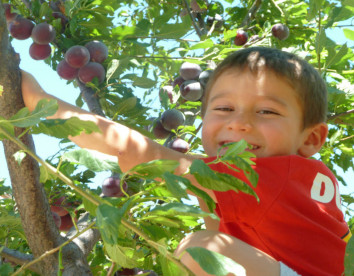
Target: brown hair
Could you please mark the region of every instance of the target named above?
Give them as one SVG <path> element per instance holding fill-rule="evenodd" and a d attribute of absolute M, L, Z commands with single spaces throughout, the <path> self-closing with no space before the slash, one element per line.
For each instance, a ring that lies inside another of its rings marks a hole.
<path fill-rule="evenodd" d="M 251 47 L 236 51 L 230 55 L 222 62 L 216 68 L 207 84 L 202 102 L 202 116 L 204 116 L 209 95 L 214 83 L 222 73 L 229 69 L 247 69 L 256 74 L 263 69 L 269 69 L 279 76 L 283 78 L 297 91 L 300 102 L 302 106 L 303 114 L 303 127 L 305 128 L 326 121 L 327 115 L 327 91 L 325 82 L 315 68 L 312 67 L 308 62 L 293 54 L 272 48 L 260 47 Z"/>

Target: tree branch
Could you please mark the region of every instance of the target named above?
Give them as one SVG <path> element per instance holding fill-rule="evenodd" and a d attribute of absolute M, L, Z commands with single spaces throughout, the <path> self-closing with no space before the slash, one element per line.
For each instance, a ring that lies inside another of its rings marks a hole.
<path fill-rule="evenodd" d="M 81 94 L 87 104 L 89 109 L 91 112 L 99 115 L 105 117 L 105 116 L 99 103 L 99 101 L 96 95 L 94 90 L 92 88 L 88 87 L 77 78 L 76 80 L 81 92 Z"/>
<path fill-rule="evenodd" d="M 240 26 L 238 27 L 244 27 L 249 25 L 250 23 L 254 18 L 262 3 L 262 0 L 255 0 L 251 7 L 247 13 L 247 14 L 243 20 Z"/>
<path fill-rule="evenodd" d="M 328 121 L 331 120 L 333 120 L 339 117 L 346 116 L 346 115 L 354 113 L 354 109 L 352 109 L 341 113 L 330 115 L 332 116 L 328 116 Z"/>

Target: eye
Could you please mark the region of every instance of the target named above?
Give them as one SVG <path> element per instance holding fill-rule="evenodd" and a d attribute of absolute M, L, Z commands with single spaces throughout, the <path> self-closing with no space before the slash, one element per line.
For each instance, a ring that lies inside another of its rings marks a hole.
<path fill-rule="evenodd" d="M 233 111 L 234 110 L 230 107 L 215 107 L 214 110 L 218 111 L 222 111 L 227 112 Z"/>
<path fill-rule="evenodd" d="M 279 113 L 275 111 L 271 110 L 261 110 L 257 112 L 258 114 L 265 115 L 279 115 Z"/>

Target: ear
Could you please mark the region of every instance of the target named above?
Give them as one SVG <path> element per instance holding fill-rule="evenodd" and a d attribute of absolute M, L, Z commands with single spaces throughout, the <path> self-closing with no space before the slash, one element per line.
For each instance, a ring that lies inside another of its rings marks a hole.
<path fill-rule="evenodd" d="M 324 143 L 325 143 L 328 132 L 328 128 L 327 124 L 323 123 L 320 123 L 313 126 L 306 128 L 303 133 L 304 135 L 302 143 L 299 149 L 298 148 L 298 153 L 299 155 L 307 158 L 310 157 L 316 153 L 319 152 Z"/>

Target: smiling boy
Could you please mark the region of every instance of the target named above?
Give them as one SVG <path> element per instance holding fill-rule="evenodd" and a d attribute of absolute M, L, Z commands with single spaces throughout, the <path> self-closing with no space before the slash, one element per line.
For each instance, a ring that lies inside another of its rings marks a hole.
<path fill-rule="evenodd" d="M 323 163 L 307 158 L 317 153 L 325 142 L 328 130 L 325 122 L 327 101 L 325 84 L 317 72 L 306 62 L 293 55 L 274 49 L 255 47 L 237 51 L 227 58 L 219 65 L 208 84 L 203 100 L 202 113 L 203 120 L 202 141 L 205 152 L 209 157 L 205 161 L 213 160 L 219 148 L 226 143 L 238 141 L 244 138 L 251 146 L 249 150 L 256 155 L 254 167 L 260 178 L 256 191 L 260 199 L 259 205 L 254 198 L 243 193 L 211 191 L 203 188 L 192 178 L 193 183 L 207 192 L 217 203 L 216 212 L 221 219 L 217 230 L 211 226 L 205 231 L 196 232 L 183 240 L 176 252 L 176 256 L 182 256 L 182 261 L 198 276 L 204 273 L 188 254 L 182 254 L 189 246 L 202 246 L 226 255 L 244 266 L 248 275 L 296 275 L 295 271 L 303 275 L 342 275 L 344 255 L 346 240 L 350 233 L 341 212 L 337 181 Z M 91 120 L 99 126 L 103 133 L 83 134 L 71 139 L 81 147 L 93 149 L 118 157 L 120 167 L 125 171 L 140 163 L 158 159 L 174 159 L 181 163 L 176 173 L 184 173 L 196 157 L 182 154 L 164 147 L 137 132 L 117 123 L 74 107 L 57 99 L 60 106 L 54 118 L 68 118 L 76 116 L 83 120 Z M 54 98 L 45 93 L 30 75 L 23 73 L 22 91 L 26 106 L 32 111 L 40 98 Z M 215 164 L 210 167 L 219 172 L 230 173 L 247 182 L 243 173 L 236 173 L 221 164 Z"/>

